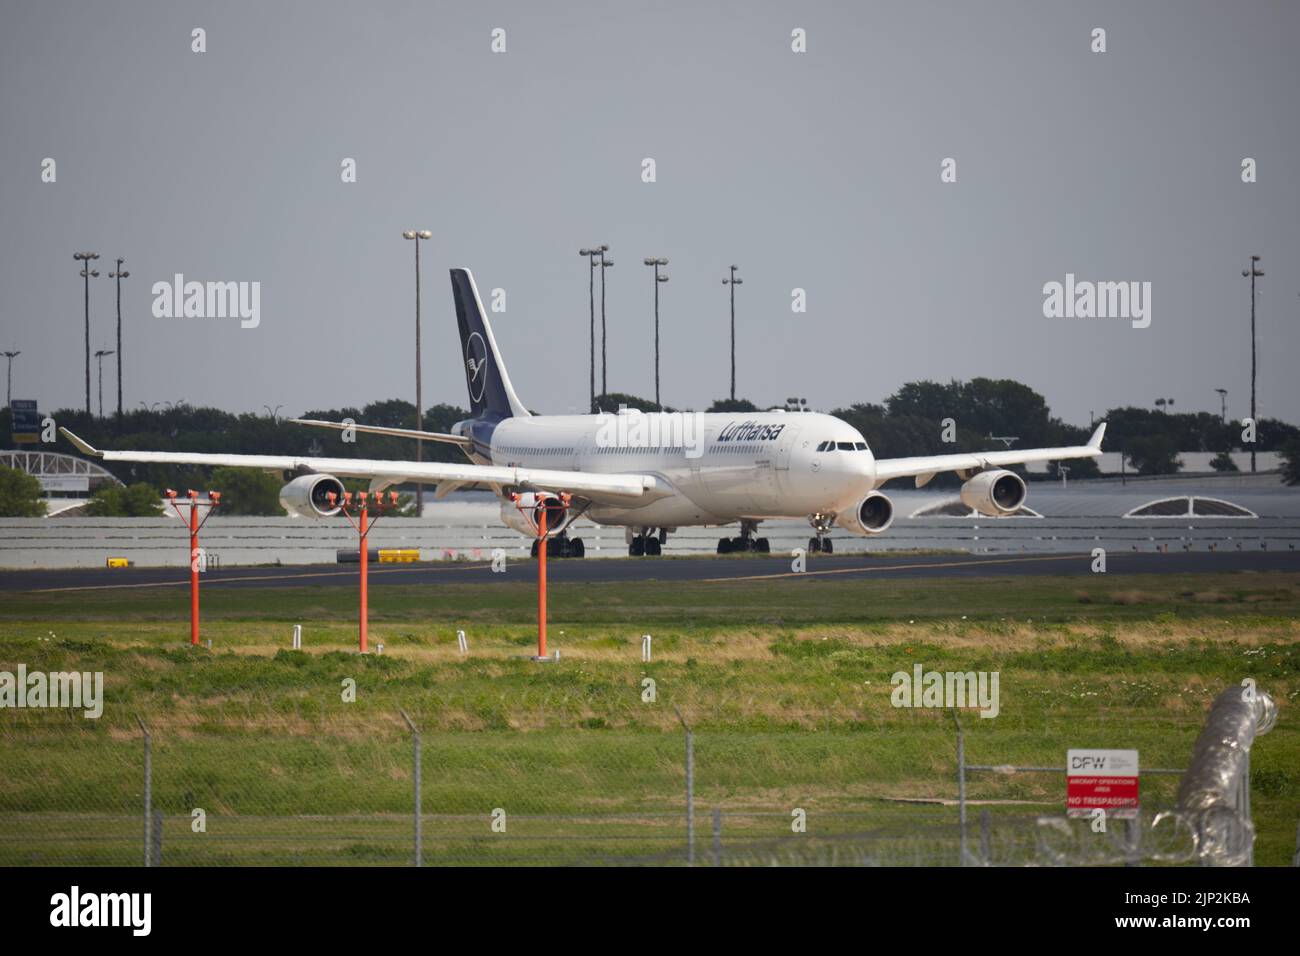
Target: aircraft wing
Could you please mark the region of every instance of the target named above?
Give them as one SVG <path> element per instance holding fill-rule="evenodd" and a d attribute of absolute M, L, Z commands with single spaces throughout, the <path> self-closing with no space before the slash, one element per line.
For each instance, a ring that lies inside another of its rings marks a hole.
<path fill-rule="evenodd" d="M 1017 464 L 1099 456 L 1102 452 L 1101 443 L 1107 426 L 1103 421 L 1096 429 L 1086 445 L 1048 448 L 996 451 L 934 456 L 924 456 L 876 460 L 877 483 L 893 478 L 915 476 L 917 487 L 921 487 L 939 472 L 954 471 L 974 471 Z"/>
<path fill-rule="evenodd" d="M 366 478 L 389 484 L 406 481 L 474 483 L 479 482 L 535 490 L 572 493 L 597 501 L 652 500 L 672 492 L 662 480 L 652 475 L 634 474 L 607 474 L 501 466 L 277 455 L 256 455 L 147 451 L 114 451 L 95 448 L 62 426 L 59 430 L 83 453 L 103 460 L 164 464 L 242 467 L 271 471 L 290 471 L 331 474 L 340 477 Z"/>
<path fill-rule="evenodd" d="M 456 444 L 464 448 L 472 446 L 472 439 L 450 434 L 392 427 L 340 423 L 318 420 L 296 419 L 288 419 L 292 423 L 342 431 L 351 430 L 355 432 L 433 441 Z"/>

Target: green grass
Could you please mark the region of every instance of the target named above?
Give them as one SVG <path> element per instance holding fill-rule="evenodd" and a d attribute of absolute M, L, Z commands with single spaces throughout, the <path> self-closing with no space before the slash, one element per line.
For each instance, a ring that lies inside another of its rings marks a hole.
<path fill-rule="evenodd" d="M 999 671 L 1002 712 L 993 721 L 965 712 L 967 760 L 971 763 L 1061 765 L 1068 746 L 1135 747 L 1144 766 L 1184 767 L 1212 697 L 1249 676 L 1280 702 L 1281 720 L 1251 753 L 1258 863 L 1283 866 L 1292 854 L 1300 789 L 1300 738 L 1291 715 L 1300 687 L 1300 573 L 1076 578 L 886 581 L 857 578 L 551 586 L 551 644 L 564 655 L 557 666 L 526 661 L 535 641 L 535 592 L 528 582 L 372 587 L 371 642 L 385 645 L 383 655 L 357 656 L 354 588 L 207 590 L 203 630 L 214 649 L 188 647 L 187 595 L 181 588 L 8 595 L 0 613 L 0 669 L 103 671 L 106 709 L 98 722 L 51 710 L 4 710 L 0 722 L 0 863 L 76 862 L 132 863 L 140 859 L 142 750 L 136 714 L 153 732 L 154 806 L 163 811 L 166 863 L 401 863 L 409 860 L 412 754 L 402 707 L 422 730 L 427 861 L 462 863 L 570 862 L 577 859 L 660 858 L 684 842 L 682 713 L 694 726 L 701 854 L 707 853 L 710 808 L 722 806 L 726 846 L 788 834 L 791 809 L 808 810 L 810 835 L 952 825 L 956 810 L 893 800 L 955 797 L 955 737 L 950 713 L 892 707 L 890 675 L 920 662 L 927 670 Z M 994 813 L 1058 812 L 1064 783 L 1051 775 L 980 775 L 969 782 L 973 799 L 1026 801 Z M 1176 780 L 1143 780 L 1147 806 L 1171 803 Z M 288 651 L 292 623 L 304 624 L 306 652 Z M 189 814 L 197 806 L 207 812 L 208 832 L 193 833 Z M 654 634 L 654 662 L 639 661 L 641 634 Z M 472 655 L 457 654 L 455 629 L 467 630 Z M 495 808 L 506 810 L 506 834 L 489 829 Z M 356 702 L 343 701 L 344 681 L 356 681 Z M 645 679 L 654 680 L 657 700 L 642 701 Z"/>

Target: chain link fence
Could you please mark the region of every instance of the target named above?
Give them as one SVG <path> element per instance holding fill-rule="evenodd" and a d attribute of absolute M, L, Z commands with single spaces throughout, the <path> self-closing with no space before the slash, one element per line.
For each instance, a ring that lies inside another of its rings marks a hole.
<path fill-rule="evenodd" d="M 1066 819 L 1063 806 L 1064 769 L 967 764 L 957 733 L 935 739 L 934 753 L 907 758 L 934 766 L 950 784 L 919 783 L 903 759 L 889 781 L 867 779 L 862 767 L 876 765 L 889 740 L 869 730 L 748 732 L 682 728 L 680 732 L 504 730 L 425 733 L 402 711 L 387 725 L 359 729 L 354 737 L 279 732 L 232 734 L 158 714 L 134 726 L 39 723 L 0 734 L 0 865 L 222 866 L 227 865 L 1156 865 L 1249 863 L 1254 833 L 1249 807 L 1249 762 L 1241 760 L 1221 781 L 1226 798 L 1188 803 L 1177 772 L 1143 778 L 1142 813 L 1133 821 L 1114 820 L 1100 833 L 1089 819 Z M 1212 713 L 1188 763 L 1215 742 Z M 900 782 L 936 796 L 884 796 Z"/>

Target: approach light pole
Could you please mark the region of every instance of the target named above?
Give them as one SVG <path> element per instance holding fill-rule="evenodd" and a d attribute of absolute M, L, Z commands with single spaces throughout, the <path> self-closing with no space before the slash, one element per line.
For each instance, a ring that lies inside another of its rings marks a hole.
<path fill-rule="evenodd" d="M 595 394 L 595 333 L 594 310 L 594 271 L 596 263 L 595 257 L 602 254 L 602 247 L 596 247 L 579 249 L 579 254 L 588 258 L 589 262 L 589 292 L 590 314 L 590 359 L 589 412 L 596 413 Z"/>
<path fill-rule="evenodd" d="M 725 285 L 730 285 L 730 309 L 731 321 L 730 325 L 731 353 L 730 397 L 733 402 L 736 396 L 735 377 L 735 286 L 743 283 L 743 280 L 737 277 L 738 266 L 732 264 L 730 268 L 730 278 L 724 278 L 721 282 Z"/>
<path fill-rule="evenodd" d="M 117 397 L 117 408 L 116 415 L 119 423 L 123 414 L 122 381 L 122 333 L 121 310 L 121 279 L 129 277 L 130 273 L 122 268 L 124 257 L 118 257 L 116 261 L 116 270 L 108 275 L 116 280 L 116 302 L 117 320 L 116 333 Z"/>
<path fill-rule="evenodd" d="M 2 353 L 7 360 L 7 371 L 6 402 L 6 408 L 11 409 L 11 404 L 12 400 L 11 395 L 12 369 L 13 359 L 22 353 L 16 350 L 14 351 L 5 351 Z"/>
<path fill-rule="evenodd" d="M 423 431 L 423 421 L 421 358 L 420 278 L 420 264 L 419 253 L 421 241 L 431 239 L 432 233 L 428 230 L 407 230 L 402 233 L 404 239 L 414 241 L 415 245 L 415 354 L 416 376 L 416 431 Z M 416 481 L 416 517 L 423 517 L 423 485 Z M 422 439 L 416 438 L 416 462 L 422 462 Z"/>
<path fill-rule="evenodd" d="M 98 394 L 99 418 L 103 419 L 102 371 L 103 357 L 115 354 L 113 350 L 108 350 L 100 349 L 94 353 L 98 366 Z"/>
<path fill-rule="evenodd" d="M 1262 258 L 1257 255 L 1250 255 L 1251 263 L 1249 269 L 1242 269 L 1242 277 L 1250 277 L 1251 293 L 1251 387 L 1250 416 L 1253 428 L 1258 430 L 1258 423 L 1256 419 L 1256 383 L 1257 371 L 1256 348 L 1256 278 L 1264 275 L 1263 271 L 1259 269 L 1256 264 Z M 1251 473 L 1256 472 L 1256 442 L 1251 442 Z"/>
<path fill-rule="evenodd" d="M 1226 399 L 1227 389 L 1219 387 L 1214 390 L 1218 393 L 1221 399 L 1221 423 L 1226 424 Z"/>
<path fill-rule="evenodd" d="M 668 281 L 670 276 L 660 273 L 659 268 L 668 264 L 668 259 L 663 257 L 650 257 L 644 259 L 644 265 L 653 267 L 654 271 L 654 362 L 655 404 L 662 411 L 660 395 L 660 343 L 659 320 L 659 285 Z"/>
<path fill-rule="evenodd" d="M 91 355 L 90 346 L 89 317 L 89 278 L 99 276 L 100 272 L 91 268 L 91 262 L 99 258 L 99 254 L 92 252 L 79 252 L 74 254 L 74 260 L 82 262 L 83 267 L 80 273 L 84 280 L 85 317 L 84 322 L 85 378 L 85 412 L 88 418 L 91 416 L 90 387 L 90 359 Z"/>
<path fill-rule="evenodd" d="M 608 395 L 607 378 L 607 362 L 606 358 L 607 352 L 606 345 L 607 341 L 606 316 L 605 271 L 609 268 L 614 266 L 614 261 L 605 259 L 605 254 L 609 248 L 607 244 L 602 244 L 599 248 L 602 283 L 601 306 L 601 357 L 602 371 L 601 380 L 602 386 L 601 395 Z"/>

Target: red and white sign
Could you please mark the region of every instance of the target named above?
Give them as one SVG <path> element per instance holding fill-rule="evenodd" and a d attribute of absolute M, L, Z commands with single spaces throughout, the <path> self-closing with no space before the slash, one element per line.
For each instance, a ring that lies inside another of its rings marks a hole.
<path fill-rule="evenodd" d="M 1136 816 L 1139 806 L 1139 773 L 1138 752 L 1134 750 L 1098 750 L 1072 749 L 1067 752 L 1067 816 L 1072 817 L 1089 816 L 1095 808 L 1103 808 L 1109 817 L 1132 818 Z"/>

